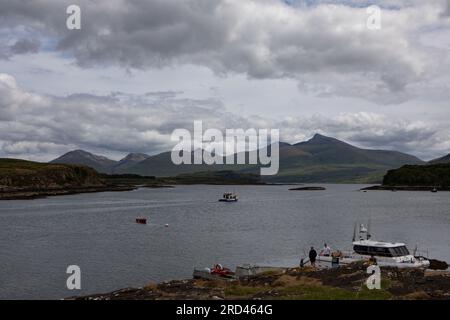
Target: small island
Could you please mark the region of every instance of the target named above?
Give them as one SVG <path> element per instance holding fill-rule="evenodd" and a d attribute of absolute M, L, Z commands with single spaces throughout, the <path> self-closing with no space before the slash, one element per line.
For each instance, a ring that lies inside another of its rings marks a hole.
<path fill-rule="evenodd" d="M 288 190 L 290 191 L 323 191 L 327 189 L 323 187 L 310 186 L 306 186 L 308 187 L 302 187 L 292 188 Z"/>
<path fill-rule="evenodd" d="M 402 191 L 431 191 L 435 192 L 442 191 L 450 191 L 450 164 L 445 164 L 412 165 L 405 165 L 398 169 L 390 170 L 387 173 L 384 177 L 382 185 L 373 186 L 361 189 L 365 191 L 367 190 Z"/>
<path fill-rule="evenodd" d="M 110 191 L 129 191 L 135 189 L 132 185 L 116 184 L 109 182 L 104 179 L 93 169 L 79 165 L 52 164 L 35 162 L 15 159 L 0 159 L 0 200 L 33 199 L 51 196 Z"/>

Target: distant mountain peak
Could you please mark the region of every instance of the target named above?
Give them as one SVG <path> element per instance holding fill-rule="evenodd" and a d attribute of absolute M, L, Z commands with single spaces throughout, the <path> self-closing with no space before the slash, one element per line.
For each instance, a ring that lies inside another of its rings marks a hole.
<path fill-rule="evenodd" d="M 317 133 L 308 141 L 335 141 L 338 139 L 333 138 Z"/>
<path fill-rule="evenodd" d="M 61 158 L 67 156 L 81 156 L 90 158 L 95 159 L 99 159 L 109 161 L 113 161 L 104 156 L 100 155 L 97 155 L 81 149 L 77 149 L 77 150 L 70 151 L 65 154 L 59 158 Z"/>
<path fill-rule="evenodd" d="M 109 159 L 104 156 L 93 154 L 84 150 L 78 149 L 79 150 L 74 150 L 66 153 L 58 158 L 51 161 L 51 163 L 73 164 L 84 165 L 93 168 L 99 172 L 109 173 L 111 167 L 115 165 L 116 161 Z"/>
<path fill-rule="evenodd" d="M 312 138 L 306 141 L 295 144 L 298 145 L 315 145 L 334 144 L 344 144 L 350 146 L 352 146 L 342 141 L 335 138 L 330 137 L 317 133 L 312 137 Z"/>
<path fill-rule="evenodd" d="M 142 153 L 130 153 L 122 159 L 121 158 L 120 162 L 127 161 L 141 161 L 146 159 L 150 157 L 149 155 Z"/>
<path fill-rule="evenodd" d="M 66 153 L 66 155 L 69 154 L 85 154 L 83 155 L 92 154 L 86 151 L 81 149 L 76 149 L 78 150 L 73 150 Z"/>
<path fill-rule="evenodd" d="M 112 168 L 112 172 L 115 173 L 125 173 L 128 169 L 130 167 L 134 166 L 134 165 L 143 161 L 149 158 L 150 158 L 150 156 L 146 154 L 142 153 L 130 153 L 122 159 Z"/>

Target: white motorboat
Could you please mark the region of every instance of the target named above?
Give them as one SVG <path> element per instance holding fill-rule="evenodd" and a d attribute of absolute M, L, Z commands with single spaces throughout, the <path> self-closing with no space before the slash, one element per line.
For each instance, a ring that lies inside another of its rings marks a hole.
<path fill-rule="evenodd" d="M 376 241 L 371 238 L 370 231 L 362 223 L 356 233 L 356 224 L 355 227 L 353 241 L 353 251 L 348 253 L 341 251 L 332 252 L 331 255 L 327 255 L 319 254 L 316 260 L 319 266 L 326 267 L 339 264 L 348 264 L 353 262 L 375 260 L 378 265 L 382 267 L 415 268 L 425 268 L 429 267 L 430 263 L 428 259 L 422 256 L 416 256 L 417 252 L 411 254 L 404 243 L 395 243 L 380 241 Z M 359 236 L 357 240 L 357 232 Z"/>
<path fill-rule="evenodd" d="M 238 196 L 236 194 L 227 192 L 228 193 L 224 193 L 222 198 L 217 201 L 221 202 L 237 202 L 238 200 Z"/>

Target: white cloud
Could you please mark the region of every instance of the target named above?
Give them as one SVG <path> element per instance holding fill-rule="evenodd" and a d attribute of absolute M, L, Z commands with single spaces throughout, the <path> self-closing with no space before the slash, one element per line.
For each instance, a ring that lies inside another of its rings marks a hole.
<path fill-rule="evenodd" d="M 0 72 L 0 150 L 3 155 L 41 159 L 50 158 L 70 149 L 83 148 L 118 157 L 129 151 L 154 152 L 170 148 L 169 134 L 173 128 L 192 126 L 193 120 L 199 119 L 217 128 L 280 127 L 285 140 L 296 142 L 306 139 L 316 132 L 334 136 L 362 146 L 406 151 L 427 158 L 449 152 L 448 109 L 450 70 L 450 22 L 446 0 L 419 1 L 357 0 L 292 0 L 290 6 L 279 0 L 197 0 L 177 1 L 173 0 L 129 1 L 121 0 L 77 1 L 82 9 L 82 31 L 70 31 L 65 28 L 65 9 L 71 0 L 0 1 Z M 378 32 L 366 29 L 366 8 L 370 3 L 382 6 L 382 28 Z"/>
<path fill-rule="evenodd" d="M 132 95 L 121 93 L 115 93 L 105 96 L 81 94 L 59 97 L 32 93 L 20 87 L 12 76 L 0 73 L 0 113 L 7 116 L 0 119 L 0 142 L 3 156 L 31 158 L 49 160 L 67 151 L 80 148 L 118 157 L 128 152 L 143 152 L 152 153 L 169 150 L 173 145 L 169 138 L 174 128 L 185 128 L 192 130 L 193 120 L 202 119 L 206 128 L 218 128 L 223 130 L 227 128 L 277 128 L 281 130 L 282 140 L 294 143 L 307 139 L 317 132 L 337 137 L 364 147 L 396 149 L 403 151 L 414 151 L 426 146 L 419 155 L 434 154 L 450 140 L 448 136 L 436 135 L 436 130 L 429 123 L 399 119 L 391 119 L 387 116 L 373 113 L 343 113 L 333 118 L 319 114 L 308 117 L 291 117 L 279 120 L 262 117 L 248 117 L 231 113 L 217 99 L 200 100 L 181 98 L 175 93 L 157 92 L 144 95 Z"/>
<path fill-rule="evenodd" d="M 301 84 L 300 88 L 315 93 L 364 97 L 381 103 L 402 101 L 408 98 L 416 91 L 408 88 L 431 76 L 436 60 L 414 36 L 423 29 L 448 26 L 444 19 L 439 19 L 444 9 L 442 1 L 410 1 L 405 5 L 387 5 L 388 1 L 378 3 L 383 6 L 381 30 L 371 31 L 366 28 L 367 13 L 364 6 L 355 2 L 322 1 L 313 6 L 289 6 L 278 0 L 253 1 L 225 0 L 216 1 L 194 0 L 185 1 L 165 0 L 138 1 L 128 2 L 119 0 L 94 2 L 85 0 L 79 2 L 83 15 L 82 30 L 74 32 L 65 28 L 64 7 L 70 2 L 45 0 L 33 2 L 12 2 L 0 1 L 5 29 L 23 26 L 56 39 L 56 50 L 73 55 L 79 65 L 85 67 L 112 65 L 127 68 L 155 68 L 170 65 L 196 64 L 210 68 L 219 74 L 242 73 L 257 79 L 289 78 L 296 79 Z M 435 47 L 435 55 L 440 53 Z"/>

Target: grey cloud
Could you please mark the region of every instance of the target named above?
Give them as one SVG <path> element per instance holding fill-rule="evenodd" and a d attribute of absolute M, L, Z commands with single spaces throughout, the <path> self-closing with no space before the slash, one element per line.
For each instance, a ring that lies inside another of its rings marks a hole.
<path fill-rule="evenodd" d="M 147 92 L 144 96 L 151 97 L 162 99 L 174 98 L 178 95 L 182 94 L 184 92 L 178 91 L 160 91 L 156 92 Z"/>
<path fill-rule="evenodd" d="M 120 93 L 104 96 L 85 94 L 72 95 L 65 97 L 46 96 L 29 92 L 18 85 L 13 77 L 0 73 L 0 154 L 4 156 L 48 160 L 70 150 L 80 148 L 105 154 L 121 156 L 128 152 L 139 152 L 152 153 L 169 150 L 174 145 L 170 138 L 172 131 L 177 128 L 192 130 L 194 120 L 203 120 L 205 128 L 217 128 L 223 130 L 227 128 L 280 128 L 282 141 L 297 142 L 310 138 L 316 132 L 336 137 L 369 148 L 385 148 L 409 152 L 413 151 L 417 155 L 427 158 L 444 154 L 446 149 L 450 146 L 450 134 L 444 130 L 440 131 L 427 123 L 398 119 L 392 119 L 387 116 L 374 113 L 345 113 L 332 118 L 320 114 L 309 117 L 288 118 L 281 120 L 274 120 L 259 116 L 247 117 L 229 112 L 219 99 L 189 99 L 176 94 L 152 96 L 150 101 L 146 95 L 134 95 Z"/>
<path fill-rule="evenodd" d="M 404 92 L 407 85 L 421 80 L 431 61 L 425 58 L 421 46 L 412 40 L 410 34 L 431 23 L 435 17 L 435 8 L 431 3 L 412 10 L 387 10 L 382 29 L 373 33 L 365 27 L 367 14 L 364 8 L 356 8 L 351 1 L 345 5 L 322 4 L 309 8 L 293 8 L 278 0 L 250 1 L 233 0 L 225 1 L 196 0 L 178 1 L 173 0 L 95 1 L 81 0 L 77 2 L 82 7 L 82 31 L 70 31 L 65 28 L 65 8 L 71 1 L 44 0 L 29 2 L 0 0 L 0 15 L 7 23 L 0 24 L 4 28 L 20 25 L 25 25 L 58 40 L 57 49 L 73 55 L 80 66 L 117 65 L 126 68 L 152 68 L 170 65 L 191 64 L 206 66 L 220 74 L 235 72 L 247 74 L 251 78 L 292 78 L 315 87 L 326 84 L 335 95 L 358 94 L 361 85 L 370 77 L 371 84 L 363 88 L 370 93 L 367 98 L 382 102 L 403 100 L 409 97 Z M 326 80 L 347 74 L 353 80 L 336 83 Z M 417 19 L 422 16 L 431 17 L 426 19 Z"/>
<path fill-rule="evenodd" d="M 424 159 L 430 159 L 434 157 L 448 153 L 448 149 L 443 146 L 443 142 L 450 142 L 450 133 L 444 127 L 438 128 L 434 125 L 426 122 L 406 120 L 399 118 L 393 118 L 382 114 L 362 112 L 356 113 L 344 113 L 333 118 L 321 115 L 314 115 L 310 117 L 298 118 L 291 118 L 283 121 L 278 124 L 281 128 L 285 128 L 283 132 L 283 138 L 291 142 L 307 139 L 317 132 L 344 140 L 358 146 L 373 149 L 383 149 L 394 150 L 414 154 Z"/>
<path fill-rule="evenodd" d="M 12 45 L 6 45 L 4 44 L 0 45 L 0 59 L 8 59 L 15 55 L 33 53 L 37 53 L 41 45 L 40 41 L 35 39 L 29 39 L 23 38 L 18 40 Z"/>
<path fill-rule="evenodd" d="M 245 126 L 246 120 L 227 113 L 220 101 L 211 99 L 197 100 L 178 97 L 176 94 L 156 96 L 149 100 L 146 95 L 141 96 L 119 93 L 107 96 L 80 94 L 63 97 L 45 96 L 29 92 L 19 87 L 12 76 L 0 74 L 0 139 L 2 154 L 10 156 L 28 156 L 32 154 L 38 157 L 43 153 L 54 154 L 59 151 L 80 148 L 118 154 L 130 152 L 146 152 L 150 153 L 169 150 L 173 144 L 169 139 L 174 128 L 192 128 L 194 120 L 201 119 L 206 125 L 217 128 L 233 127 L 233 125 Z M 231 119 L 228 122 L 221 119 Z"/>
<path fill-rule="evenodd" d="M 16 43 L 10 47 L 12 53 L 15 54 L 19 54 L 34 53 L 38 52 L 40 45 L 40 41 L 36 40 L 25 39 L 21 39 L 17 41 L 16 42 Z"/>
<path fill-rule="evenodd" d="M 412 6 L 417 4 L 422 0 L 343 0 L 345 1 L 339 0 L 289 0 L 289 2 L 294 5 L 305 6 L 309 6 L 323 4 L 344 4 L 355 7 L 366 7 L 372 5 L 377 5 L 381 7 L 390 8 L 396 8 L 398 9 Z"/>

